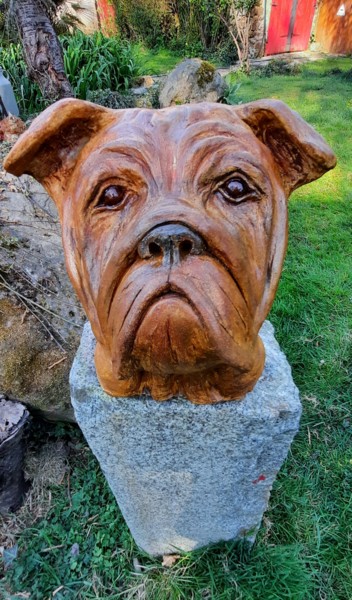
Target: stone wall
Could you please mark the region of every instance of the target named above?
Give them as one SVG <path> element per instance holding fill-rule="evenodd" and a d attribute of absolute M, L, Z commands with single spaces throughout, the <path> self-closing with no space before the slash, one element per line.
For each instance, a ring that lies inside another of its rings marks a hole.
<path fill-rule="evenodd" d="M 260 0 L 257 6 L 254 10 L 252 25 L 250 36 L 250 58 L 258 58 L 264 55 L 265 51 L 265 33 L 267 30 L 265 22 L 266 18 L 264 0 Z"/>

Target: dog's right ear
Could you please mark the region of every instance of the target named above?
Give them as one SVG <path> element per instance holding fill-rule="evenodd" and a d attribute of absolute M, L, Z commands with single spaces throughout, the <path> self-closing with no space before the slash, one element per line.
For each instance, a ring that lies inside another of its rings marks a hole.
<path fill-rule="evenodd" d="M 288 196 L 297 188 L 317 179 L 336 165 L 336 157 L 332 150 L 319 133 L 315 130 L 296 112 L 291 109 L 282 101 L 270 99 L 264 99 L 233 107 L 239 117 L 248 125 L 259 140 L 271 151 L 281 177 L 284 188 Z"/>
<path fill-rule="evenodd" d="M 33 122 L 26 132 L 22 134 L 4 161 L 4 168 L 13 175 L 19 176 L 23 174 L 30 174 L 43 185 L 59 207 L 73 169 L 81 151 L 88 141 L 106 124 L 113 118 L 113 111 L 86 101 L 69 98 L 56 102 L 40 114 Z"/>

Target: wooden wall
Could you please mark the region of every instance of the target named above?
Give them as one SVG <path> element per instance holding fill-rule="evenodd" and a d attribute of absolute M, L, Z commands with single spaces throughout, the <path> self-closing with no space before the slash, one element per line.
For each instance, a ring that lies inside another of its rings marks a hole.
<path fill-rule="evenodd" d="M 352 54 L 352 0 L 347 0 L 343 2 L 340 0 L 322 0 L 320 4 L 317 22 L 315 32 L 315 39 L 321 50 L 332 53 L 341 54 Z M 338 16 L 337 13 L 343 4 L 345 11 L 345 16 Z"/>

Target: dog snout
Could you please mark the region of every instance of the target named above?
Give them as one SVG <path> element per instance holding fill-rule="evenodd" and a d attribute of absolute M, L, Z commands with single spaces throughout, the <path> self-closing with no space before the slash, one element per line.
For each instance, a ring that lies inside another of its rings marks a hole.
<path fill-rule="evenodd" d="M 170 265 L 185 260 L 188 256 L 193 255 L 201 254 L 205 251 L 205 246 L 201 237 L 196 233 L 184 225 L 176 224 L 167 224 L 158 226 L 148 232 L 138 245 L 138 252 L 140 257 L 144 259 L 149 259 L 153 258 L 162 259 L 163 265 Z"/>

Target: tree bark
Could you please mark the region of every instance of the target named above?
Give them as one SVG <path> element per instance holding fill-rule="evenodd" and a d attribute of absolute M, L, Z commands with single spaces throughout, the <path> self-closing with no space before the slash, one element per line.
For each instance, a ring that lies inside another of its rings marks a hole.
<path fill-rule="evenodd" d="M 29 77 L 38 84 L 43 96 L 51 101 L 64 97 L 75 96 L 65 73 L 62 49 L 49 17 L 39 0 L 16 0 L 15 7 L 16 23 L 23 47 L 24 55 L 28 70 Z"/>

